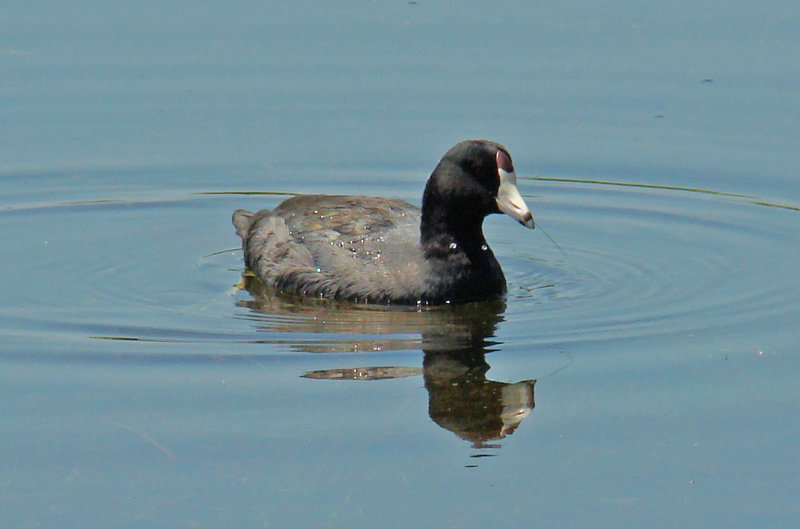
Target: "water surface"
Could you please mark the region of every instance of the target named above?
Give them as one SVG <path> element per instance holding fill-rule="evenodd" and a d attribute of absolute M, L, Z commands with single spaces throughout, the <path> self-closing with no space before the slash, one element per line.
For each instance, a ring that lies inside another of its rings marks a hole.
<path fill-rule="evenodd" d="M 800 71 L 790 59 L 800 53 L 795 4 L 674 3 L 662 8 L 623 2 L 615 6 L 409 3 L 316 5 L 138 3 L 136 8 L 86 1 L 61 6 L 11 2 L 0 20 L 0 121 L 0 226 L 3 258 L 0 279 L 0 454 L 0 503 L 8 527 L 222 527 L 485 527 L 609 527 L 630 526 L 789 527 L 797 524 L 798 365 L 800 190 L 796 177 Z M 422 310 L 313 303 L 269 295 L 250 280 L 242 287 L 242 261 L 229 216 L 234 209 L 273 207 L 292 193 L 363 193 L 418 201 L 427 176 L 444 150 L 465 137 L 488 137 L 505 143 L 514 158 L 522 193 L 551 239 L 499 215 L 486 220 L 485 233 L 509 280 L 509 295 L 499 302 Z"/>

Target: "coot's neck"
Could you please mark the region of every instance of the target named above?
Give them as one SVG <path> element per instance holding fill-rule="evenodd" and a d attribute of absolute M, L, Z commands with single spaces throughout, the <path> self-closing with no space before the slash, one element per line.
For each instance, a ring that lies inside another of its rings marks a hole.
<path fill-rule="evenodd" d="M 443 159 L 430 177 L 423 194 L 420 231 L 420 240 L 429 275 L 433 278 L 431 290 L 424 295 L 432 303 L 454 302 L 489 299 L 506 293 L 505 278 L 496 259 L 486 243 L 482 230 L 483 218 L 492 211 L 493 199 L 486 193 L 476 188 L 477 184 L 474 178 L 464 174 L 461 168 Z"/>
<path fill-rule="evenodd" d="M 457 250 L 470 254 L 486 251 L 487 245 L 482 230 L 482 218 L 475 219 L 443 208 L 438 208 L 432 211 L 427 211 L 423 209 L 422 213 L 420 231 L 420 241 L 426 256 L 440 254 L 450 254 Z"/>
<path fill-rule="evenodd" d="M 477 209 L 472 209 L 472 215 L 465 215 L 463 211 L 448 211 L 445 207 L 425 208 L 426 202 L 424 199 L 421 223 L 421 245 L 425 260 L 429 265 L 430 275 L 437 278 L 431 291 L 426 293 L 426 299 L 433 303 L 454 302 L 489 299 L 502 295 L 506 292 L 506 283 L 502 270 L 485 240 L 482 230 L 483 215 L 476 214 Z"/>
<path fill-rule="evenodd" d="M 482 231 L 482 225 L 485 213 L 481 211 L 483 207 L 477 203 L 471 204 L 468 199 L 460 200 L 453 204 L 452 195 L 455 190 L 447 185 L 451 182 L 448 177 L 454 170 L 442 162 L 436 169 L 426 185 L 422 201 L 420 236 L 421 245 L 427 257 L 442 256 L 464 252 L 470 256 L 478 256 L 490 253 Z"/>

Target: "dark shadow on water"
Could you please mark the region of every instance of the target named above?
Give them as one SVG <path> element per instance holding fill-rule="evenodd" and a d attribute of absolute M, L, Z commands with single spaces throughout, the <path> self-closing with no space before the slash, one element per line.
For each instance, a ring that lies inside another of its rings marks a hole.
<path fill-rule="evenodd" d="M 257 279 L 244 275 L 244 286 L 254 299 L 239 302 L 252 310 L 259 329 L 264 332 L 319 333 L 334 337 L 318 341 L 297 342 L 295 350 L 318 353 L 420 349 L 424 352 L 422 367 L 394 366 L 364 366 L 310 371 L 301 376 L 312 379 L 373 381 L 422 375 L 429 398 L 428 414 L 437 425 L 454 433 L 477 449 L 500 448 L 495 442 L 511 434 L 534 409 L 534 380 L 507 382 L 489 380 L 486 375 L 490 367 L 486 360 L 486 354 L 498 350 L 502 344 L 495 339 L 496 326 L 503 321 L 506 304 L 505 299 L 423 309 L 391 307 L 362 306 L 344 303 L 293 298 L 276 294 Z M 484 457 L 492 454 L 480 453 L 473 457 Z"/>

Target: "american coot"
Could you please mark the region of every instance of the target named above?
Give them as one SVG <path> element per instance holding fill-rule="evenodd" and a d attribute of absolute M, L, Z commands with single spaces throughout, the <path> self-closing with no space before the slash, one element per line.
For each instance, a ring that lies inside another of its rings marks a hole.
<path fill-rule="evenodd" d="M 242 239 L 245 263 L 266 285 L 279 291 L 307 296 L 376 304 L 431 305 L 490 299 L 506 294 L 506 281 L 500 266 L 486 242 L 482 230 L 483 217 L 493 213 L 505 213 L 529 228 L 534 228 L 533 217 L 516 187 L 516 178 L 509 153 L 503 146 L 483 139 L 459 142 L 445 154 L 432 173 L 424 190 L 421 209 L 401 200 L 358 196 L 303 195 L 288 199 L 272 210 L 263 210 L 256 213 L 240 210 L 233 212 L 233 224 Z"/>

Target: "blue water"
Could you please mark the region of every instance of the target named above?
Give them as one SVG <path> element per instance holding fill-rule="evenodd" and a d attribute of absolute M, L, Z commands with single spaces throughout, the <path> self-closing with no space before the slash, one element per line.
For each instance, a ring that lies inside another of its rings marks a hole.
<path fill-rule="evenodd" d="M 791 527 L 798 524 L 798 322 L 800 318 L 800 184 L 797 177 L 800 125 L 798 6 L 794 3 L 671 2 L 660 6 L 637 3 L 443 3 L 421 0 L 376 3 L 134 2 L 6 2 L 0 10 L 0 400 L 0 508 L 4 527 L 694 527 Z M 233 209 L 274 207 L 290 193 L 347 193 L 397 197 L 418 203 L 427 176 L 447 147 L 470 136 L 504 142 L 514 159 L 521 189 L 542 230 L 525 230 L 506 217 L 487 218 L 485 233 L 509 280 L 505 301 L 421 312 L 301 303 L 241 287 L 242 259 L 229 217 Z"/>

